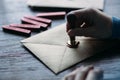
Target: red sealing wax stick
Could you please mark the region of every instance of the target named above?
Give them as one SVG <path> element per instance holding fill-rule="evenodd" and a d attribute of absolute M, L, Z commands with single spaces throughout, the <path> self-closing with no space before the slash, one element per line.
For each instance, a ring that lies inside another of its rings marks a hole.
<path fill-rule="evenodd" d="M 33 20 L 26 18 L 22 18 L 21 20 L 23 24 L 30 24 L 39 25 L 40 27 L 47 28 L 49 26 L 47 24 Z"/>
<path fill-rule="evenodd" d="M 12 27 L 8 25 L 2 27 L 3 29 L 3 31 L 10 33 L 22 35 L 26 36 L 30 36 L 31 34 L 31 30 L 24 29 L 15 27 Z"/>
<path fill-rule="evenodd" d="M 11 27 L 15 27 L 27 29 L 32 30 L 39 30 L 40 28 L 40 26 L 38 25 L 24 24 L 10 24 Z"/>
<path fill-rule="evenodd" d="M 41 17 L 53 19 L 55 19 L 59 18 L 57 19 L 61 18 L 65 18 L 66 12 L 62 11 L 60 12 L 49 12 L 43 13 L 39 13 L 35 16 L 40 17 Z"/>
<path fill-rule="evenodd" d="M 43 18 L 34 16 L 23 16 L 26 18 L 31 19 L 36 21 L 45 23 L 49 25 L 51 25 L 52 20 L 50 19 Z"/>

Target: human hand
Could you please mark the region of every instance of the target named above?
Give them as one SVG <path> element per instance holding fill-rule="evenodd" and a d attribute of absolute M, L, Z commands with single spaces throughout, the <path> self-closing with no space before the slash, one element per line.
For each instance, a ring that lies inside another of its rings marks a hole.
<path fill-rule="evenodd" d="M 63 80 L 103 80 L 103 71 L 99 69 L 95 68 L 92 66 L 85 66 L 87 67 L 81 66 L 82 67 L 78 68 L 64 77 Z"/>
<path fill-rule="evenodd" d="M 112 18 L 102 12 L 97 9 L 93 8 L 85 8 L 87 9 L 83 9 L 72 11 L 71 12 L 67 14 L 67 25 L 66 29 L 67 27 L 67 32 L 69 36 L 83 36 L 97 38 L 108 38 L 112 36 Z M 68 16 L 72 14 L 76 16 L 76 21 L 75 19 L 73 23 L 76 24 L 74 25 L 74 29 L 71 29 L 71 28 L 70 24 L 73 24 L 71 23 L 69 23 L 69 21 Z"/>

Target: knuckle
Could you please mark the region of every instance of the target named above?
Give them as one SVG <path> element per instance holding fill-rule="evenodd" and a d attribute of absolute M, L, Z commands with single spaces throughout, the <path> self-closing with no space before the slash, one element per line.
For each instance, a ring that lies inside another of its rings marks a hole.
<path fill-rule="evenodd" d="M 65 80 L 74 80 L 75 74 L 71 73 L 67 75 L 62 79 Z"/>
<path fill-rule="evenodd" d="M 84 69 L 80 70 L 80 73 L 84 73 L 88 72 Z"/>
<path fill-rule="evenodd" d="M 97 12 L 97 9 L 92 7 L 91 7 L 87 9 L 89 13 L 94 14 L 98 13 Z"/>
<path fill-rule="evenodd" d="M 90 11 L 95 12 L 96 10 L 96 8 L 91 7 L 87 9 Z"/>

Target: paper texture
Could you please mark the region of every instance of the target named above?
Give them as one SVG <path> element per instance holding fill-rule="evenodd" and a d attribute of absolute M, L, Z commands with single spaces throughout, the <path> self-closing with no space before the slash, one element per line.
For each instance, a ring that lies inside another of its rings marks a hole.
<path fill-rule="evenodd" d="M 91 56 L 93 56 L 93 54 L 97 53 L 112 46 L 114 44 L 111 42 L 107 41 L 103 41 L 89 38 L 83 37 L 77 37 L 77 40 L 80 41 L 79 47 L 75 49 L 74 48 L 70 48 L 66 46 L 66 42 L 70 39 L 69 38 L 66 32 L 66 27 L 65 25 L 67 24 L 63 24 L 47 31 L 43 32 L 31 37 L 21 41 L 26 48 L 27 48 L 35 55 L 45 64 L 50 68 L 53 72 L 58 73 L 63 70 L 67 69 L 68 67 L 72 66 L 77 63 Z"/>
<path fill-rule="evenodd" d="M 90 7 L 94 7 L 102 10 L 104 5 L 104 0 L 28 0 L 27 4 L 30 6 L 35 7 L 51 7 L 55 8 L 53 7 L 64 8 L 81 8 Z"/>

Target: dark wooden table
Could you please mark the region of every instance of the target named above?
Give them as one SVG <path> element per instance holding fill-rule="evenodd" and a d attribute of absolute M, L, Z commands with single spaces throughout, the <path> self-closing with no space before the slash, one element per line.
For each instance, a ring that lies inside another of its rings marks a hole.
<path fill-rule="evenodd" d="M 92 64 L 103 69 L 105 72 L 105 77 L 109 78 L 120 77 L 120 50 L 119 46 L 113 47 L 112 49 L 102 52 L 101 55 L 92 57 L 82 62 L 75 66 L 70 68 L 65 71 L 60 73 L 61 74 L 56 75 L 52 72 L 37 59 L 30 53 L 22 47 L 22 45 L 20 42 L 21 40 L 27 38 L 25 37 L 16 35 L 5 33 L 2 30 L 1 26 L 4 25 L 14 23 L 20 23 L 20 19 L 25 15 L 34 15 L 40 11 L 33 11 L 29 8 L 27 7 L 26 2 L 28 0 L 0 0 L 0 80 L 61 80 L 62 77 L 76 68 L 81 65 L 87 65 Z M 120 0 L 105 0 L 105 3 L 104 12 L 111 16 L 115 16 L 120 17 Z M 60 24 L 65 22 L 65 20 L 53 20 L 52 27 L 53 27 Z M 39 32 L 33 32 L 32 35 L 34 35 L 38 33 Z"/>

